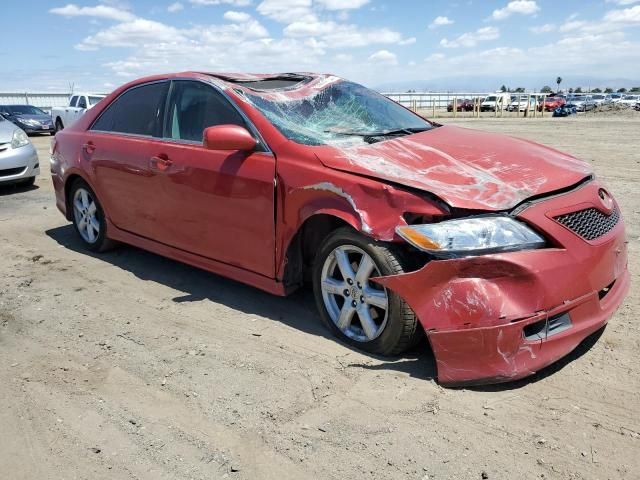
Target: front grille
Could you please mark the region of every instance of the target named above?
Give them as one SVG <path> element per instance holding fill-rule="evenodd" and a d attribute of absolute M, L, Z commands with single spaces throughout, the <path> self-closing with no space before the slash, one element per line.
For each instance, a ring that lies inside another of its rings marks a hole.
<path fill-rule="evenodd" d="M 21 173 L 25 171 L 27 167 L 20 167 L 16 168 L 4 169 L 0 170 L 0 177 L 6 177 L 16 175 Z"/>
<path fill-rule="evenodd" d="M 555 217 L 555 220 L 586 240 L 591 241 L 599 238 L 611 231 L 619 221 L 620 217 L 619 212 L 616 207 L 609 216 L 594 207 L 562 215 Z"/>

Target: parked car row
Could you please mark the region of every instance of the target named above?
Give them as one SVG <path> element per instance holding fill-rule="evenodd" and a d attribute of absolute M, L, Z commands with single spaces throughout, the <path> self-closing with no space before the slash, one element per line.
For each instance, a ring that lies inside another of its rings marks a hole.
<path fill-rule="evenodd" d="M 72 124 L 83 115 L 88 110 L 94 106 L 105 97 L 104 95 L 82 94 L 70 96 L 69 105 L 62 107 L 53 107 L 50 114 L 42 109 L 31 105 L 20 104 L 14 105 L 0 105 L 0 117 L 9 121 L 19 127 L 27 134 L 34 134 L 47 133 L 52 135 L 56 132 Z"/>

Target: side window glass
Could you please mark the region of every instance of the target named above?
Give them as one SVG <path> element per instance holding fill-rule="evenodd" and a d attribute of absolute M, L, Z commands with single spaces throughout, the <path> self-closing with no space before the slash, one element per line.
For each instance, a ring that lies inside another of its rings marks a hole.
<path fill-rule="evenodd" d="M 239 125 L 246 128 L 246 124 L 243 118 L 231 104 L 218 92 L 214 88 L 203 83 L 185 80 L 178 80 L 173 82 L 171 96 L 169 103 L 164 135 L 165 138 L 202 142 L 204 129 L 211 126 L 227 124 Z"/>
<path fill-rule="evenodd" d="M 92 125 L 91 130 L 96 130 L 150 136 L 156 135 L 161 121 L 161 113 L 164 107 L 164 102 L 169 82 L 161 82 L 131 88 L 121 95 L 109 105 Z"/>
<path fill-rule="evenodd" d="M 73 96 L 71 99 L 69 106 L 72 107 L 76 107 L 77 102 L 78 98 L 78 96 Z"/>
<path fill-rule="evenodd" d="M 81 95 L 78 99 L 77 106 L 79 108 L 85 109 L 87 108 L 86 97 L 82 96 Z"/>

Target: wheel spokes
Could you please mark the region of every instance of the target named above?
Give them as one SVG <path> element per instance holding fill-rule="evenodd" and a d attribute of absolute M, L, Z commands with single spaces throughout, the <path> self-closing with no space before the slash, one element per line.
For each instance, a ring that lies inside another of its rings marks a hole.
<path fill-rule="evenodd" d="M 374 338 L 378 332 L 378 327 L 375 323 L 371 315 L 368 304 L 362 304 L 358 309 L 358 316 L 360 320 L 360 323 L 365 334 L 368 339 Z"/>
<path fill-rule="evenodd" d="M 370 305 L 386 310 L 387 308 L 387 296 L 385 291 L 377 290 L 373 289 L 370 287 L 366 287 L 363 291 L 365 302 Z"/>
<path fill-rule="evenodd" d="M 355 275 L 347 254 L 343 249 L 338 248 L 334 251 L 334 255 L 339 269 L 345 281 L 348 279 L 354 279 Z"/>
<path fill-rule="evenodd" d="M 322 288 L 327 292 L 336 295 L 344 296 L 344 292 L 347 288 L 346 282 L 334 279 L 335 278 L 326 278 L 322 283 Z"/>
<path fill-rule="evenodd" d="M 366 285 L 371 274 L 375 267 L 375 264 L 369 255 L 363 254 L 357 271 L 355 275 L 356 281 L 362 285 Z"/>
<path fill-rule="evenodd" d="M 343 332 L 349 329 L 351 325 L 352 320 L 356 310 L 352 305 L 350 301 L 345 300 L 345 301 L 340 311 L 340 314 L 335 325 Z"/>
<path fill-rule="evenodd" d="M 326 258 L 321 275 L 320 286 L 326 310 L 334 324 L 345 336 L 360 342 L 367 342 L 372 341 L 379 336 L 386 326 L 389 306 L 386 289 L 378 289 L 368 283 L 370 278 L 380 276 L 380 272 L 373 258 L 365 250 L 349 244 L 336 247 Z"/>

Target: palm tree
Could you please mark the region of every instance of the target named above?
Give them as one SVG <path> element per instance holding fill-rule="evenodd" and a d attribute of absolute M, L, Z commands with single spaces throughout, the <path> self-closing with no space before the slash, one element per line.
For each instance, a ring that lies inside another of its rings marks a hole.
<path fill-rule="evenodd" d="M 562 81 L 562 77 L 558 76 L 556 79 L 556 81 L 558 88 L 558 92 L 560 89 L 560 85 Z"/>

